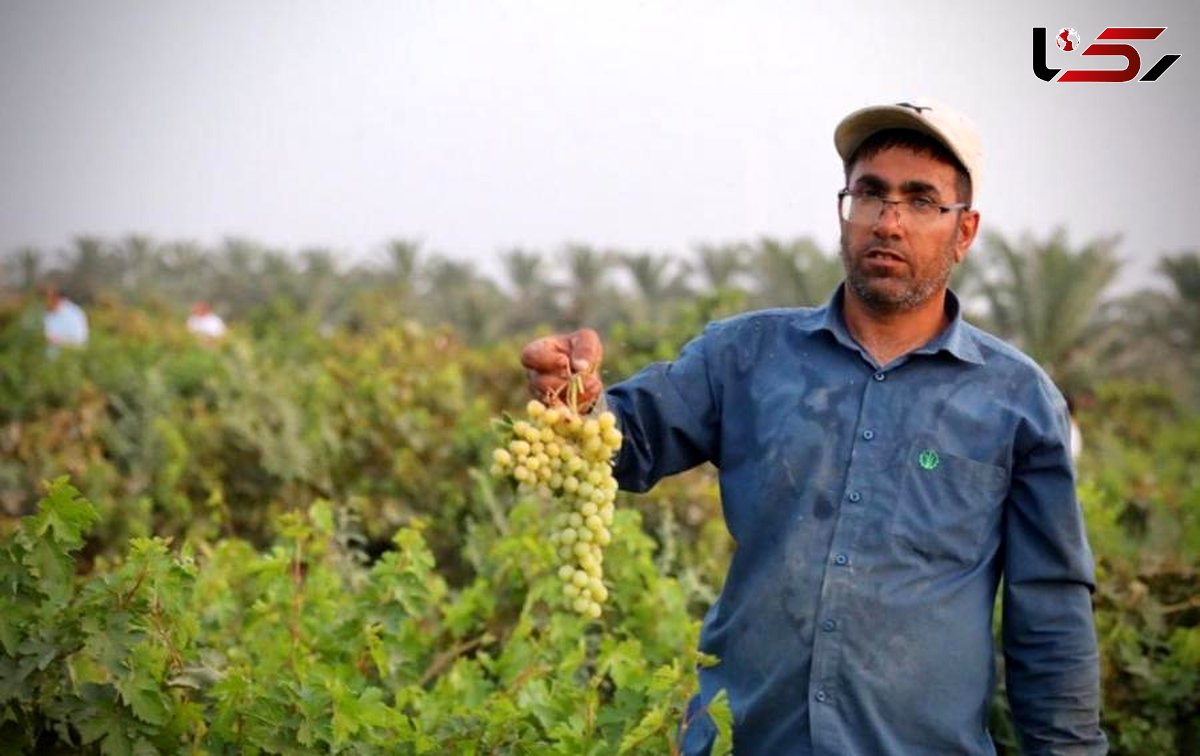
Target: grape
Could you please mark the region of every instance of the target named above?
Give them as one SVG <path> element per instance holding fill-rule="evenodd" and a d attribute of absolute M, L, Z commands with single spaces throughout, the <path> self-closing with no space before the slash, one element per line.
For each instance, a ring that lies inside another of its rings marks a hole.
<path fill-rule="evenodd" d="M 515 481 L 519 492 L 537 495 L 561 505 L 562 509 L 549 518 L 548 541 L 559 561 L 557 574 L 561 581 L 565 607 L 586 618 L 598 619 L 610 593 L 603 581 L 603 548 L 611 543 L 615 495 L 618 487 L 612 472 L 611 460 L 621 446 L 622 438 L 615 416 L 607 411 L 592 417 L 582 417 L 571 407 L 556 404 L 549 407 L 537 400 L 530 400 L 525 407 L 525 417 L 510 423 L 504 444 L 492 452 L 490 471 L 494 477 Z"/>

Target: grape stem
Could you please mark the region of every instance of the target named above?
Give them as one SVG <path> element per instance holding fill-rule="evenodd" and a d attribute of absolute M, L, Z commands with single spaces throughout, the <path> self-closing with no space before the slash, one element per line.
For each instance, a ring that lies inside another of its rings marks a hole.
<path fill-rule="evenodd" d="M 556 399 L 564 404 L 571 414 L 579 417 L 579 399 L 583 390 L 585 371 L 579 372 L 569 372 L 569 378 L 567 383 L 557 389 L 546 393 L 547 405 Z"/>
<path fill-rule="evenodd" d="M 567 403 L 570 410 L 573 414 L 578 415 L 578 403 L 579 395 L 583 388 L 583 373 L 572 373 L 567 388 Z"/>

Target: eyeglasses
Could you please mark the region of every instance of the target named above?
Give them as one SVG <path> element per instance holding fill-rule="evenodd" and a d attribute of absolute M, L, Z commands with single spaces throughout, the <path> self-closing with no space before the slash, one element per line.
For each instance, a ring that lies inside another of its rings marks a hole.
<path fill-rule="evenodd" d="M 873 224 L 881 217 L 885 205 L 894 205 L 901 219 L 919 224 L 930 224 L 950 211 L 970 208 L 968 203 L 940 204 L 923 197 L 894 200 L 872 192 L 853 191 L 845 189 L 838 192 L 840 215 L 843 221 L 858 224 Z"/>

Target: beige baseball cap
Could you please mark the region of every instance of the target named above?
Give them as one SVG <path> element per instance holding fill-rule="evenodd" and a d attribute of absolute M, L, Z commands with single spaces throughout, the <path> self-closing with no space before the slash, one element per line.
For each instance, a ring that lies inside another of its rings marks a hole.
<path fill-rule="evenodd" d="M 855 151 L 868 137 L 882 130 L 897 128 L 910 129 L 925 133 L 939 141 L 955 155 L 965 168 L 971 181 L 973 198 L 978 197 L 982 164 L 982 146 L 977 132 L 972 122 L 960 113 L 932 100 L 918 100 L 907 102 L 862 108 L 846 116 L 835 129 L 834 139 L 836 148 L 843 161 L 848 161 Z"/>

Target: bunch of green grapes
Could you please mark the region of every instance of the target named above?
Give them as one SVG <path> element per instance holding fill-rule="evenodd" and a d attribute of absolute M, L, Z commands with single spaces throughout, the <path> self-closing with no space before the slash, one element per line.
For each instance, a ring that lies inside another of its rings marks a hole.
<path fill-rule="evenodd" d="M 548 407 L 536 400 L 531 400 L 526 407 L 527 418 L 513 422 L 505 445 L 493 451 L 493 476 L 512 478 L 523 491 L 537 491 L 566 505 L 552 520 L 551 543 L 556 549 L 560 562 L 558 574 L 563 583 L 563 593 L 566 605 L 578 614 L 594 619 L 600 617 L 608 592 L 603 580 L 603 549 L 610 543 L 617 483 L 612 473 L 611 459 L 621 445 L 622 437 L 612 412 L 604 412 L 594 417 L 583 417 L 566 406 Z"/>

